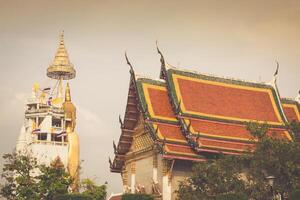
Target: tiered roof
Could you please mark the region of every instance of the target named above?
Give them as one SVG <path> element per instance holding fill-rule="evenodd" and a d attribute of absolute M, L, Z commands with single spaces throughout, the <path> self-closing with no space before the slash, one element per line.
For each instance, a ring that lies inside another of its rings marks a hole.
<path fill-rule="evenodd" d="M 300 122 L 300 105 L 297 101 L 290 99 L 282 99 L 282 104 L 284 112 L 285 113 L 288 120 L 291 121 L 296 120 L 294 121 Z"/>
<path fill-rule="evenodd" d="M 142 113 L 146 128 L 151 135 L 155 144 L 158 148 L 163 157 L 167 158 L 200 161 L 205 160 L 210 153 L 238 154 L 253 149 L 256 141 L 246 128 L 248 122 L 255 121 L 261 123 L 268 123 L 270 127 L 268 134 L 273 137 L 288 140 L 292 140 L 291 135 L 285 127 L 289 120 L 296 120 L 300 121 L 300 107 L 298 102 L 285 99 L 281 101 L 276 85 L 243 81 L 225 78 L 177 69 L 166 64 L 161 56 L 162 69 L 161 67 L 161 80 L 136 77 L 131 67 L 131 81 L 125 117 L 121 135 L 115 159 L 111 166 L 112 171 L 121 171 L 123 161 L 118 163 L 120 159 L 120 155 L 124 157 L 129 150 L 126 145 L 122 145 L 126 139 L 123 137 L 128 135 L 128 146 L 129 146 L 132 139 L 129 132 L 124 131 L 125 128 L 133 130 L 135 124 L 128 122 L 128 110 L 132 109 L 136 112 L 133 121 L 137 123 L 138 117 L 137 113 Z"/>

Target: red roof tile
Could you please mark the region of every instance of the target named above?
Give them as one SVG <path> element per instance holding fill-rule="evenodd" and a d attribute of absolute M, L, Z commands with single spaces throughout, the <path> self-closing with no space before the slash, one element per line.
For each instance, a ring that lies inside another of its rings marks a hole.
<path fill-rule="evenodd" d="M 197 119 L 190 119 L 191 127 L 191 132 L 196 133 L 200 133 L 200 135 L 208 137 L 222 138 L 232 140 L 241 140 L 248 141 L 252 139 L 253 140 L 254 139 L 250 133 L 246 128 L 246 125 L 242 125 L 238 124 L 228 123 L 213 121 Z M 280 129 L 270 128 L 268 134 L 268 135 L 273 136 L 277 138 L 285 138 L 290 137 L 289 136 L 285 129 Z"/>
<path fill-rule="evenodd" d="M 161 90 L 152 88 L 148 88 L 149 95 L 151 100 L 151 102 L 155 115 L 172 118 L 175 118 L 175 116 L 172 110 L 171 104 L 170 104 L 167 92 L 166 90 Z"/>
<path fill-rule="evenodd" d="M 259 121 L 264 122 L 266 121 L 271 123 L 282 124 L 282 119 L 279 114 L 279 111 L 276 105 L 271 89 L 267 88 L 257 88 L 248 86 L 244 86 L 205 80 L 183 76 L 181 75 L 173 74 L 172 76 L 175 87 L 175 91 L 177 98 L 181 100 L 182 105 L 181 108 L 183 113 L 193 114 L 201 116 L 242 121 Z"/>
<path fill-rule="evenodd" d="M 160 124 L 154 123 L 153 125 L 155 129 L 158 128 L 157 133 L 157 137 L 162 140 L 165 139 L 168 141 L 179 142 L 183 143 L 187 143 L 185 136 L 182 133 L 179 126 L 178 125 L 166 124 Z"/>
<path fill-rule="evenodd" d="M 205 151 L 206 148 L 208 148 L 221 151 L 221 152 L 225 153 L 228 151 L 237 151 L 241 152 L 250 150 L 254 148 L 254 144 L 248 143 L 238 142 L 234 142 L 218 140 L 206 138 L 202 138 L 200 137 L 198 141 L 200 151 Z"/>
<path fill-rule="evenodd" d="M 165 144 L 164 148 L 167 153 L 175 154 L 185 156 L 191 156 L 198 157 L 198 154 L 194 152 L 190 146 L 186 145 L 181 145 L 166 143 L 168 144 Z"/>
<path fill-rule="evenodd" d="M 141 83 L 142 85 L 144 97 L 146 102 L 149 113 L 151 118 L 158 119 L 173 121 L 176 121 L 176 117 L 173 111 L 169 100 L 168 93 L 166 86 L 158 85 L 147 83 Z"/>
<path fill-rule="evenodd" d="M 286 116 L 290 122 L 294 120 L 300 122 L 300 114 L 298 109 L 296 105 L 292 104 L 283 104 L 283 109 Z"/>

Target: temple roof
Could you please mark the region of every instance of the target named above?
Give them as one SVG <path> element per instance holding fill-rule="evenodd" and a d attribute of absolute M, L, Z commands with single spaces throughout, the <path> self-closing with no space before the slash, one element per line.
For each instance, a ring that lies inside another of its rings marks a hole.
<path fill-rule="evenodd" d="M 285 125 L 284 114 L 283 114 L 280 107 L 280 101 L 277 97 L 275 89 L 271 85 L 259 83 L 255 83 L 216 77 L 172 69 L 167 69 L 167 79 L 170 90 L 169 91 L 176 105 L 180 104 L 180 111 L 183 116 L 189 116 L 197 118 L 201 118 L 226 121 L 236 123 L 242 123 L 251 121 L 266 122 L 271 125 Z"/>
<path fill-rule="evenodd" d="M 285 113 L 288 120 L 291 121 L 296 120 L 294 121 L 300 122 L 300 106 L 298 102 L 290 99 L 282 99 L 282 104 L 284 112 Z"/>
<path fill-rule="evenodd" d="M 208 154 L 240 154 L 246 151 L 253 150 L 257 141 L 250 133 L 247 129 L 248 122 L 252 122 L 267 123 L 270 127 L 267 134 L 271 137 L 287 140 L 293 140 L 286 127 L 288 121 L 296 120 L 300 121 L 299 108 L 298 102 L 280 98 L 276 85 L 239 80 L 226 78 L 178 69 L 171 67 L 162 66 L 161 77 L 164 79 L 156 80 L 149 78 L 135 76 L 134 72 L 131 73 L 131 81 L 129 94 L 134 92 L 136 111 L 142 115 L 146 127 L 163 157 L 171 159 L 201 161 L 206 160 Z M 126 121 L 127 110 L 133 105 L 129 103 L 130 95 L 126 110 L 125 119 Z M 118 147 L 122 141 L 123 130 L 121 135 Z M 115 161 L 121 158 L 116 155 Z M 133 123 L 130 126 L 133 130 Z M 125 122 L 123 128 L 127 126 Z M 128 152 L 128 147 L 124 153 Z"/>

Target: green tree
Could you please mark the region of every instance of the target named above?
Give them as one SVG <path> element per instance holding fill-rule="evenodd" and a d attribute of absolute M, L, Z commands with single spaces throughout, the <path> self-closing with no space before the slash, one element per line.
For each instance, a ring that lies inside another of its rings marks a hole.
<path fill-rule="evenodd" d="M 247 169 L 247 177 L 249 182 L 249 186 L 248 186 L 251 196 L 257 199 L 266 199 L 266 197 L 271 190 L 278 192 L 283 195 L 285 193 L 289 193 L 298 187 L 300 183 L 300 146 L 299 142 L 295 141 L 290 141 L 277 139 L 272 137 L 265 137 L 267 136 L 261 138 L 257 144 L 254 152 L 250 154 L 246 154 L 245 157 L 244 168 Z M 267 176 L 275 176 L 274 185 L 270 188 L 268 184 Z"/>
<path fill-rule="evenodd" d="M 107 194 L 106 189 L 106 185 L 101 185 L 99 186 L 94 183 L 95 182 L 90 179 L 84 179 L 83 181 L 82 179 L 81 185 L 82 191 L 83 189 L 82 195 L 85 195 L 86 197 L 90 197 L 94 200 L 103 200 L 105 199 Z"/>
<path fill-rule="evenodd" d="M 229 196 L 235 196 L 242 193 L 247 195 L 250 199 L 261 200 L 271 199 L 272 193 L 279 193 L 283 196 L 287 194 L 291 194 L 295 189 L 300 188 L 300 144 L 296 136 L 299 135 L 299 123 L 293 122 L 288 126 L 293 133 L 295 140 L 293 141 L 282 140 L 267 136 L 268 128 L 268 124 L 260 124 L 254 122 L 247 124 L 247 128 L 253 136 L 253 139 L 257 139 L 256 148 L 240 156 L 220 156 L 219 158 L 206 162 L 194 164 L 192 176 L 185 181 L 181 183 L 178 192 L 178 198 L 187 200 L 216 199 L 225 199 Z M 268 183 L 268 177 L 276 177 L 272 186 Z"/>
<path fill-rule="evenodd" d="M 246 194 L 240 193 L 236 193 L 234 194 L 230 194 L 218 195 L 216 198 L 216 200 L 248 200 L 248 196 Z"/>
<path fill-rule="evenodd" d="M 37 180 L 35 174 L 34 170 L 37 169 L 37 162 L 35 158 L 33 158 L 26 154 L 22 155 L 15 152 L 11 154 L 3 154 L 3 158 L 5 161 L 3 169 L 2 177 L 5 182 L 1 188 L 0 195 L 4 197 L 9 200 L 38 200 L 39 198 L 38 189 L 36 183 Z"/>
<path fill-rule="evenodd" d="M 178 198 L 188 200 L 203 200 L 216 199 L 218 196 L 223 195 L 239 193 L 245 190 L 245 183 L 241 179 L 239 159 L 233 156 L 222 156 L 222 158 L 215 160 L 211 160 L 207 162 L 202 162 L 198 163 L 193 166 L 192 175 L 187 181 L 180 184 L 178 192 Z"/>
<path fill-rule="evenodd" d="M 288 127 L 291 131 L 293 133 L 294 139 L 296 142 L 300 142 L 300 123 L 295 121 L 294 119 L 288 126 Z"/>
<path fill-rule="evenodd" d="M 59 157 L 58 157 L 52 161 L 50 165 L 51 166 L 42 165 L 38 166 L 38 167 L 40 171 L 39 176 L 37 176 L 37 186 L 42 199 L 49 200 L 50 200 L 54 199 L 55 195 L 60 194 L 68 194 L 68 189 L 72 182 L 72 180 L 69 174 L 65 169 L 64 165 Z"/>
<path fill-rule="evenodd" d="M 1 196 L 9 200 L 76 200 L 104 200 L 106 197 L 106 185 L 97 186 L 91 179 L 84 179 L 81 184 L 82 193 L 77 193 L 69 194 L 68 191 L 72 183 L 72 179 L 58 156 L 49 166 L 37 164 L 37 160 L 29 154 L 20 154 L 15 152 L 11 154 L 5 154 L 3 157 L 5 161 L 2 176 L 5 182 L 3 186 L 1 186 L 0 195 Z"/>
<path fill-rule="evenodd" d="M 146 194 L 125 194 L 123 195 L 122 196 L 122 200 L 154 200 L 154 197 L 150 195 Z"/>

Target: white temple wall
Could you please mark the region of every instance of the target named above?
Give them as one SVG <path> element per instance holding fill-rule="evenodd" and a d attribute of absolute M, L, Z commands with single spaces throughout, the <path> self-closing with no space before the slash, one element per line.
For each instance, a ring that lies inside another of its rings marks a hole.
<path fill-rule="evenodd" d="M 157 174 L 158 180 L 158 184 L 160 188 L 161 193 L 162 192 L 163 178 L 163 169 L 162 158 L 161 154 L 158 154 L 157 157 L 158 162 L 157 163 L 157 172 L 158 170 Z"/>
<path fill-rule="evenodd" d="M 150 157 L 150 156 L 136 161 L 136 186 L 144 186 L 145 188 L 146 193 L 150 194 L 152 192 L 152 188 L 153 170 L 153 157 Z"/>
<path fill-rule="evenodd" d="M 47 138 L 48 141 L 51 141 L 51 135 L 49 133 L 51 132 L 52 122 L 52 116 L 48 114 L 49 115 L 46 115 L 44 119 L 43 118 L 42 122 L 39 122 L 40 124 L 39 128 L 41 129 L 41 132 L 46 132 L 48 133 Z"/>
<path fill-rule="evenodd" d="M 178 190 L 180 182 L 183 181 L 191 175 L 192 166 L 190 162 L 180 161 L 175 161 L 174 166 L 172 171 L 171 184 L 172 185 L 171 192 L 172 193 L 171 198 L 172 200 L 176 200 L 177 194 L 176 196 L 176 191 Z"/>
<path fill-rule="evenodd" d="M 43 143 L 39 144 L 37 143 L 30 146 L 31 148 L 32 154 L 38 159 L 39 163 L 49 165 L 58 155 L 65 166 L 67 166 L 68 152 L 68 146 L 66 145 L 61 145 L 45 144 Z"/>

